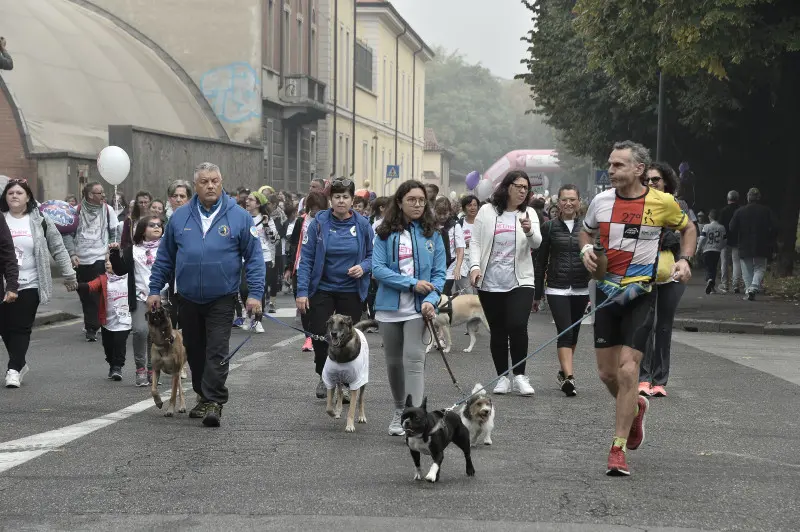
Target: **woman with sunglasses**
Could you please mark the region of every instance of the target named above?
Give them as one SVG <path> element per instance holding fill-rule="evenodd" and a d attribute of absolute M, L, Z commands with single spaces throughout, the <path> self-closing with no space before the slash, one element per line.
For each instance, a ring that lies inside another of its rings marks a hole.
<path fill-rule="evenodd" d="M 150 358 L 151 345 L 148 340 L 148 326 L 145 314 L 148 310 L 145 303 L 148 296 L 152 267 L 155 262 L 164 227 L 164 223 L 161 217 L 153 215 L 145 215 L 140 219 L 133 236 L 133 245 L 120 251 L 120 245 L 114 242 L 109 246 L 110 254 L 109 258 L 115 275 L 128 275 L 128 304 L 132 319 L 132 328 L 134 360 L 136 368 L 135 386 L 148 386 L 152 377 Z"/>
<path fill-rule="evenodd" d="M 509 354 L 513 366 L 526 358 L 528 343 L 527 325 L 533 302 L 535 285 L 532 251 L 538 249 L 542 240 L 538 215 L 533 208 L 526 205 L 531 184 L 528 175 L 521 171 L 512 171 L 505 176 L 494 192 L 490 203 L 481 207 L 475 220 L 470 246 L 470 281 L 476 288 L 490 328 L 490 350 L 499 379 L 493 391 L 496 394 L 506 394 L 513 390 L 523 396 L 534 396 L 534 390 L 525 374 L 525 363 L 521 364 L 513 370 L 514 376 L 513 384 L 505 375 L 509 369 Z"/>
<path fill-rule="evenodd" d="M 671 278 L 672 267 L 680 255 L 680 240 L 679 233 L 664 229 L 658 260 L 658 270 L 656 278 L 657 299 L 655 321 L 640 365 L 639 388 L 639 395 L 662 397 L 667 396 L 666 387 L 669 375 L 672 331 L 675 315 L 686 285 Z M 645 174 L 645 184 L 654 189 L 675 195 L 679 187 L 678 178 L 671 166 L 661 162 L 653 162 Z M 684 213 L 688 213 L 688 205 L 681 200 L 677 200 Z"/>
<path fill-rule="evenodd" d="M 349 316 L 354 324 L 359 321 L 367 295 L 372 264 L 373 240 L 374 234 L 368 220 L 352 209 L 355 185 L 350 179 L 338 178 L 331 183 L 330 194 L 332 208 L 320 212 L 311 221 L 302 240 L 301 258 L 297 270 L 297 286 L 296 307 L 302 313 L 309 313 L 311 334 L 325 335 L 327 320 L 335 313 Z M 317 398 L 327 397 L 327 388 L 321 377 L 327 355 L 327 343 L 313 339 L 315 371 L 320 376 L 315 393 Z M 349 400 L 349 391 L 343 391 L 344 400 Z"/>
<path fill-rule="evenodd" d="M 420 181 L 409 180 L 400 185 L 384 211 L 384 219 L 378 227 L 373 259 L 373 276 L 378 285 L 375 308 L 385 348 L 388 379 L 394 402 L 394 411 L 388 429 L 390 435 L 404 435 L 401 418 L 407 395 L 411 395 L 413 404 L 419 406 L 424 398 L 425 346 L 423 342 L 424 319 L 434 319 L 446 278 L 445 244 L 436 228 L 432 209 L 427 207 L 426 188 Z"/>
<path fill-rule="evenodd" d="M 4 386 L 17 389 L 28 370 L 26 359 L 33 324 L 38 306 L 48 302 L 52 294 L 52 282 L 50 260 L 52 256 L 63 277 L 67 289 L 71 291 L 77 288 L 76 276 L 59 232 L 52 221 L 42 216 L 37 208 L 34 196 L 26 181 L 13 179 L 8 182 L 0 198 L 0 209 L 12 237 L 18 273 L 16 290 L 12 275 L 7 275 L 7 291 L 16 293 L 16 300 L 7 299 L 0 307 L 0 334 L 10 356 Z"/>

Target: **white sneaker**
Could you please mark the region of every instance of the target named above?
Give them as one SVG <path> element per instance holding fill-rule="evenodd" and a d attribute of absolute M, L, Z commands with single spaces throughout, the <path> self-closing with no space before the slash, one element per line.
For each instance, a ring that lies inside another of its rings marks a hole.
<path fill-rule="evenodd" d="M 257 322 L 255 326 L 254 331 L 257 333 L 263 333 L 265 332 L 263 326 L 261 322 Z"/>
<path fill-rule="evenodd" d="M 522 396 L 532 396 L 535 392 L 534 388 L 530 385 L 529 378 L 525 375 L 515 375 L 513 383 L 513 391 L 517 393 Z"/>
<path fill-rule="evenodd" d="M 499 379 L 493 391 L 494 394 L 508 394 L 511 388 L 511 383 L 509 379 L 505 376 L 504 376 Z"/>
<path fill-rule="evenodd" d="M 8 370 L 6 375 L 5 382 L 5 386 L 8 388 L 18 388 L 21 386 L 23 378 L 27 373 L 30 370 L 26 364 L 21 371 L 12 370 Z"/>
<path fill-rule="evenodd" d="M 249 318 L 244 318 L 243 321 L 242 325 L 239 327 L 243 330 L 247 331 L 250 329 L 250 325 L 251 319 Z"/>

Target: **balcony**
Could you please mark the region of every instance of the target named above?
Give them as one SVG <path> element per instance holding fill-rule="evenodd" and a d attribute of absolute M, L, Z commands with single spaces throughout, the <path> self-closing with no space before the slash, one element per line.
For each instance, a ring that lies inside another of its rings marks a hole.
<path fill-rule="evenodd" d="M 325 118 L 327 112 L 325 102 L 326 85 L 310 76 L 292 74 L 284 77 L 284 83 L 279 96 L 281 101 L 284 105 L 283 114 L 284 119 L 299 125 L 314 122 Z"/>

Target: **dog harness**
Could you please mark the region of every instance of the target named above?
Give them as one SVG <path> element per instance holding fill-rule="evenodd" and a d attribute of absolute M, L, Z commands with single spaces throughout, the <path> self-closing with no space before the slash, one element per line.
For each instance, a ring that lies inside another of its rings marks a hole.
<path fill-rule="evenodd" d="M 336 362 L 327 357 L 322 374 L 322 380 L 328 390 L 333 389 L 338 385 L 348 385 L 350 390 L 356 390 L 368 383 L 369 373 L 369 349 L 365 335 L 359 329 L 353 329 L 360 339 L 361 347 L 358 357 L 354 360 L 344 364 Z"/>

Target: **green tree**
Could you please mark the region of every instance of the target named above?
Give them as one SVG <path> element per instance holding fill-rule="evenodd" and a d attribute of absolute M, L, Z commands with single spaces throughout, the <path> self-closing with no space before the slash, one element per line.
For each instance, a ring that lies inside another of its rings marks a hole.
<path fill-rule="evenodd" d="M 460 53 L 437 48 L 435 59 L 426 72 L 426 125 L 435 129 L 439 141 L 454 152 L 456 166 L 467 171 L 477 170 L 482 172 L 507 152 L 516 149 L 545 149 L 555 147 L 552 129 L 544 123 L 541 116 L 526 113 L 529 106 L 528 91 L 524 84 L 514 80 L 505 80 L 493 76 L 489 70 L 479 64 L 469 64 Z"/>
<path fill-rule="evenodd" d="M 522 0 L 532 11 L 536 27 L 530 34 L 529 73 L 524 77 L 534 92 L 537 108 L 549 116 L 548 123 L 564 132 L 564 141 L 572 151 L 603 161 L 613 140 L 631 137 L 653 146 L 655 139 L 658 76 L 661 72 L 667 81 L 666 156 L 672 162 L 689 161 L 698 177 L 696 189 L 700 205 L 713 206 L 721 204 L 728 189 L 759 186 L 772 206 L 778 208 L 782 219 L 780 273 L 791 274 L 795 256 L 795 223 L 800 213 L 799 169 L 792 155 L 800 142 L 798 93 L 800 82 L 800 3 L 793 0 L 706 0 L 702 2 L 678 2 L 662 0 Z"/>

